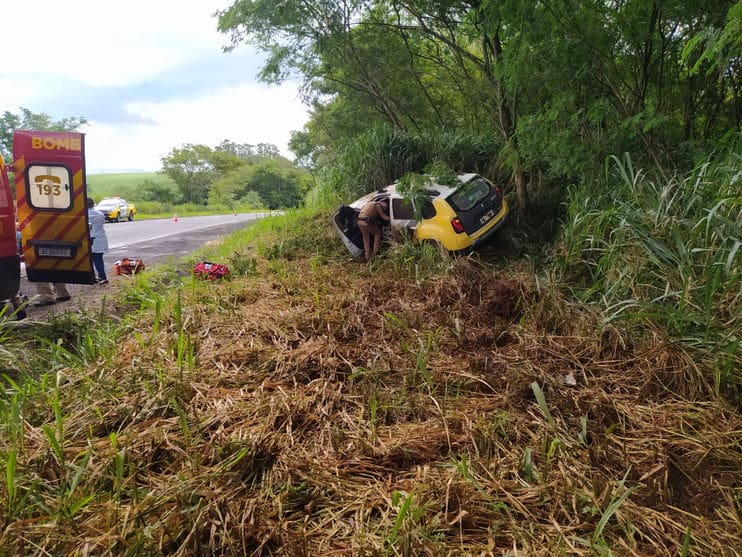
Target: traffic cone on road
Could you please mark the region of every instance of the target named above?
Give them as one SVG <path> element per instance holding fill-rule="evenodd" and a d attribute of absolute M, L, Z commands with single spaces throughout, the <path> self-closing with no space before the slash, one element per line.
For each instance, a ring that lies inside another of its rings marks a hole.
<path fill-rule="evenodd" d="M 178 221 L 178 219 L 177 214 L 174 214 L 173 222 L 177 223 Z"/>

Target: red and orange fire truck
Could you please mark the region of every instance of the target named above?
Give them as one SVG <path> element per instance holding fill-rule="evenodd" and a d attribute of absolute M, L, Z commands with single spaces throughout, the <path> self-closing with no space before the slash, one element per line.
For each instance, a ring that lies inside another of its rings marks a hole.
<path fill-rule="evenodd" d="M 86 203 L 84 133 L 15 130 L 13 134 L 13 164 L 6 166 L 0 156 L 0 300 L 12 298 L 18 293 L 22 258 L 29 282 L 58 282 L 82 284 L 94 284 Z M 21 254 L 17 253 L 16 222 L 21 234 Z M 13 172 L 15 183 L 15 202 L 7 174 Z"/>

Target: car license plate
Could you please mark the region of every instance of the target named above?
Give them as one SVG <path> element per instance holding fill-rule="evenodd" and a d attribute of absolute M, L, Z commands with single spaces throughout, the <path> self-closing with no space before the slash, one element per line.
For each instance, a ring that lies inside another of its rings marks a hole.
<path fill-rule="evenodd" d="M 481 224 L 484 224 L 493 218 L 495 214 L 494 210 L 490 210 L 482 216 L 481 216 L 479 220 Z"/>
<path fill-rule="evenodd" d="M 38 256 L 43 257 L 52 257 L 67 258 L 71 258 L 71 248 L 47 247 L 38 247 Z"/>

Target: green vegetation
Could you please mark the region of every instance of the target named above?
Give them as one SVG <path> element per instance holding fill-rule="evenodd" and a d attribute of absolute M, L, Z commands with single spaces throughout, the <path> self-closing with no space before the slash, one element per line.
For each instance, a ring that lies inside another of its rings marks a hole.
<path fill-rule="evenodd" d="M 334 2 L 246 0 L 219 13 L 219 27 L 237 42 L 247 40 L 268 54 L 262 78 L 273 83 L 300 73 L 313 109 L 309 124 L 292 138 L 292 149 L 311 174 L 298 170 L 266 145 L 182 145 L 162 161 L 176 188 L 151 183 L 149 203 L 225 206 L 305 205 L 239 232 L 174 268 L 154 268 L 130 280 L 95 311 L 61 314 L 44 323 L 16 322 L 6 313 L 0 316 L 0 462 L 6 481 L 0 483 L 0 553 L 163 555 L 219 554 L 310 555 L 736 555 L 741 537 L 739 484 L 742 480 L 742 310 L 742 210 L 739 63 L 742 2 L 514 2 L 486 3 L 411 1 Z M 444 169 L 479 172 L 503 186 L 515 207 L 509 227 L 478 253 L 451 259 L 430 246 L 395 243 L 367 266 L 351 260 L 332 230 L 331 215 L 337 204 L 401 178 L 412 197 L 421 185 L 409 174 Z M 186 272 L 200 258 L 229 264 L 233 277 L 217 283 L 198 282 Z"/>
<path fill-rule="evenodd" d="M 156 173 L 135 173 L 92 175 L 87 176 L 89 192 L 97 201 L 106 196 L 115 195 L 136 203 L 143 218 L 172 214 L 193 215 L 251 211 L 257 209 L 280 209 L 300 206 L 307 192 L 315 183 L 311 175 L 306 169 L 298 167 L 282 156 L 274 145 L 261 143 L 256 146 L 225 140 L 213 149 L 204 145 L 185 144 L 174 148 L 162 158 L 162 170 Z M 57 121 L 44 113 L 36 114 L 23 107 L 18 115 L 7 111 L 0 118 L 0 152 L 6 160 L 11 161 L 13 129 L 27 129 L 76 132 L 88 122 L 83 118 L 67 118 Z"/>
<path fill-rule="evenodd" d="M 447 258 L 427 246 L 393 245 L 368 267 L 350 260 L 331 229 L 327 209 L 306 209 L 262 221 L 193 256 L 179 268 L 157 267 L 112 284 L 120 289 L 93 312 L 61 314 L 42 324 L 1 320 L 0 464 L 4 470 L 0 547 L 8 554 L 93 552 L 117 555 L 267 554 L 463 554 L 500 553 L 566 555 L 642 554 L 731 555 L 741 533 L 734 490 L 742 469 L 740 421 L 729 384 L 721 392 L 710 379 L 718 372 L 718 358 L 697 345 L 668 338 L 646 310 L 629 323 L 615 320 L 612 307 L 576 303 L 553 273 L 538 271 L 521 258 Z M 232 278 L 216 283 L 199 281 L 182 271 L 201 258 L 230 264 Z M 566 269 L 591 268 L 592 252 L 556 251 L 571 254 Z M 729 363 L 740 369 L 740 356 L 729 350 Z M 739 308 L 728 327 L 739 330 Z M 716 303 L 731 303 L 723 294 Z"/>
<path fill-rule="evenodd" d="M 225 142 L 213 149 L 200 145 L 187 145 L 174 149 L 163 160 L 163 172 L 96 175 L 88 175 L 88 184 L 93 197 L 97 199 L 111 195 L 117 195 L 137 204 L 139 215 L 144 218 L 166 216 L 176 213 L 182 216 L 250 211 L 264 209 L 280 209 L 300 206 L 312 182 L 310 174 L 305 170 L 300 169 L 279 155 L 273 146 L 259 145 L 257 151 L 250 145 L 238 145 Z"/>
<path fill-rule="evenodd" d="M 178 196 L 174 183 L 167 177 L 159 173 L 143 173 L 100 174 L 88 176 L 88 193 L 96 200 L 110 196 L 119 196 L 137 205 L 137 219 L 173 217 L 174 213 L 181 217 L 220 214 L 227 214 L 235 212 L 249 212 L 262 209 L 264 204 L 260 198 L 242 200 L 238 203 L 218 203 L 198 204 L 177 202 Z"/>
<path fill-rule="evenodd" d="M 88 193 L 97 199 L 112 196 L 118 196 L 135 201 L 146 201 L 150 190 L 164 189 L 168 191 L 175 191 L 175 185 L 170 178 L 156 172 L 143 172 L 138 173 L 92 174 L 88 174 L 87 179 Z"/>
<path fill-rule="evenodd" d="M 735 146 L 731 151 L 700 164 L 683 178 L 675 177 L 663 183 L 652 182 L 640 169 L 634 168 L 630 159 L 612 161 L 606 181 L 613 185 L 594 198 L 574 191 L 568 213 L 568 221 L 563 232 L 565 256 L 557 258 L 557 266 L 572 285 L 582 281 L 581 298 L 605 305 L 605 321 L 626 320 L 643 323 L 650 322 L 683 344 L 695 347 L 699 353 L 715 362 L 713 375 L 696 379 L 705 381 L 740 400 L 739 351 L 741 341 L 742 271 L 740 250 L 742 235 L 742 201 L 739 169 L 742 152 Z"/>
<path fill-rule="evenodd" d="M 187 144 L 173 150 L 163 158 L 163 174 L 171 178 L 177 189 L 177 199 L 182 203 L 225 205 L 229 207 L 237 207 L 279 209 L 299 206 L 311 183 L 311 175 L 305 169 L 300 169 L 280 155 L 276 147 L 267 143 L 256 146 L 225 141 L 213 149 L 203 145 Z"/>
<path fill-rule="evenodd" d="M 237 45 L 246 41 L 267 54 L 261 77 L 274 84 L 301 74 L 312 109 L 310 123 L 294 136 L 291 146 L 299 159 L 310 165 L 340 193 L 363 191 L 392 182 L 408 171 L 420 172 L 429 164 L 441 160 L 459 171 L 481 171 L 494 182 L 509 186 L 520 210 L 532 209 L 535 222 L 543 221 L 543 207 L 552 207 L 552 220 L 571 186 L 590 187 L 599 179 L 605 159 L 629 153 L 636 166 L 665 181 L 678 169 L 684 174 L 716 148 L 726 135 L 740 130 L 740 69 L 742 2 L 731 0 L 654 2 L 650 1 L 545 3 L 532 1 L 460 2 L 375 0 L 364 2 L 288 0 L 279 11 L 271 0 L 251 0 L 234 4 L 219 13 L 219 28 Z"/>

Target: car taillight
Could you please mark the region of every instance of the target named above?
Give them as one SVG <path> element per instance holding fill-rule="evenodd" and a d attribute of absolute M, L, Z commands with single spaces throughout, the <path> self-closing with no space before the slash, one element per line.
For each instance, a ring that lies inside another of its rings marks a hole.
<path fill-rule="evenodd" d="M 452 219 L 451 223 L 453 228 L 456 233 L 461 233 L 465 232 L 464 226 L 463 225 L 458 217 Z"/>
<path fill-rule="evenodd" d="M 502 197 L 502 192 L 500 188 L 496 186 L 495 185 L 495 190 L 499 197 Z"/>

